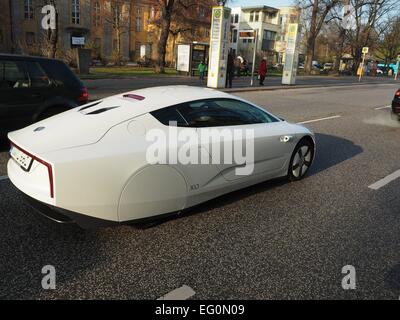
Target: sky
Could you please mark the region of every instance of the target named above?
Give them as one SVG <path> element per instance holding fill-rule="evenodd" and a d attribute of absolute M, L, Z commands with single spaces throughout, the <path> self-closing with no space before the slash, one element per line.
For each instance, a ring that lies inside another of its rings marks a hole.
<path fill-rule="evenodd" d="M 281 6 L 286 6 L 290 5 L 295 1 L 289 0 L 229 0 L 227 6 L 231 7 L 240 6 L 246 6 L 265 5 L 274 7 Z"/>

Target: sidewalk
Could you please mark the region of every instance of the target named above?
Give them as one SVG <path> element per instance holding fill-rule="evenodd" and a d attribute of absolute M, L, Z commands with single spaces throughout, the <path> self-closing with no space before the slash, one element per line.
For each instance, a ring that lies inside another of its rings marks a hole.
<path fill-rule="evenodd" d="M 254 87 L 250 86 L 251 77 L 245 77 L 235 78 L 233 84 L 233 88 L 229 89 L 221 89 L 221 91 L 231 92 L 235 92 L 267 90 L 296 89 L 325 87 L 346 86 L 373 84 L 379 85 L 382 84 L 392 84 L 396 83 L 392 78 L 380 77 L 365 77 L 360 84 L 357 77 L 349 76 L 298 76 L 295 86 L 281 85 L 281 77 L 270 77 L 265 80 L 265 86 L 259 87 L 257 79 L 254 79 Z M 97 100 L 111 95 L 129 91 L 148 87 L 172 85 L 188 85 L 193 86 L 206 87 L 206 81 L 200 81 L 197 77 L 175 76 L 170 76 L 165 78 L 145 77 L 135 77 L 124 79 L 110 79 L 88 80 L 83 80 L 84 84 L 88 88 L 90 96 L 90 100 Z M 400 79 L 398 82 L 400 88 Z"/>

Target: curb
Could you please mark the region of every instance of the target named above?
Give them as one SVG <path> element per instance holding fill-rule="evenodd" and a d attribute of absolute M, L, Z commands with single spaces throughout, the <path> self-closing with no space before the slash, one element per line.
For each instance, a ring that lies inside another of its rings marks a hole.
<path fill-rule="evenodd" d="M 333 84 L 323 85 L 291 85 L 281 86 L 259 87 L 254 87 L 234 88 L 230 88 L 218 89 L 221 91 L 229 93 L 243 92 L 266 91 L 271 91 L 296 89 L 300 89 L 323 88 L 333 88 L 351 86 L 375 85 L 392 85 L 397 83 L 360 83 L 355 83 Z"/>

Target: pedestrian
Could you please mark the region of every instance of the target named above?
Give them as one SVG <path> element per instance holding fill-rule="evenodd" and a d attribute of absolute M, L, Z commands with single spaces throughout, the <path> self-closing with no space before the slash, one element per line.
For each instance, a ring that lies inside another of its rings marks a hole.
<path fill-rule="evenodd" d="M 234 69 L 235 69 L 233 53 L 231 51 L 228 55 L 227 67 L 226 82 L 226 87 L 232 88 L 232 84 L 234 75 Z"/>
<path fill-rule="evenodd" d="M 206 70 L 206 63 L 205 65 L 204 61 L 201 61 L 199 65 L 198 64 L 198 69 L 200 76 L 200 80 L 204 80 L 204 78 Z"/>
<path fill-rule="evenodd" d="M 267 58 L 265 57 L 263 57 L 260 64 L 259 71 L 259 82 L 260 86 L 263 86 L 267 71 Z"/>

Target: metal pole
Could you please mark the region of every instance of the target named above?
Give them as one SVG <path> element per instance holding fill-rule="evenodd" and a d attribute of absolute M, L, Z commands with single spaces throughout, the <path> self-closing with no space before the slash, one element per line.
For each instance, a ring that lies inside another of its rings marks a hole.
<path fill-rule="evenodd" d="M 249 85 L 253 86 L 254 85 L 254 81 L 255 65 L 256 55 L 258 40 L 258 29 L 256 29 L 255 32 L 255 40 L 253 56 L 252 70 L 251 79 L 251 84 Z"/>
<path fill-rule="evenodd" d="M 359 78 L 359 82 L 360 82 L 363 75 L 363 73 L 365 58 L 366 54 L 364 52 L 361 65 L 360 69 L 361 67 Z"/>

